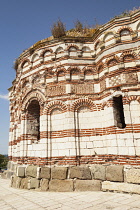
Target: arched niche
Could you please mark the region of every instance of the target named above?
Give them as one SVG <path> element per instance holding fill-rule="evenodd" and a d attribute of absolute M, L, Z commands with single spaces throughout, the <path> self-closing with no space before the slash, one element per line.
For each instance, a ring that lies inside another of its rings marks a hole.
<path fill-rule="evenodd" d="M 130 103 L 130 119 L 132 124 L 139 124 L 140 122 L 140 103 L 136 100 L 132 100 Z"/>
<path fill-rule="evenodd" d="M 115 43 L 115 40 L 113 32 L 109 32 L 104 36 L 104 40 L 105 46 L 108 46 Z"/>
<path fill-rule="evenodd" d="M 90 109 L 86 104 L 84 105 L 81 104 L 76 112 L 77 117 L 76 115 L 77 121 L 76 119 L 77 124 L 76 126 L 77 132 L 76 137 L 77 135 L 76 144 L 76 148 L 77 152 L 76 152 L 78 156 L 84 155 L 84 154 L 88 152 L 88 155 L 90 155 L 90 152 L 93 148 L 93 142 L 90 137 L 90 133 L 89 133 L 93 125 L 94 118 L 93 117 L 93 113 Z M 88 132 L 88 136 L 87 134 Z"/>
<path fill-rule="evenodd" d="M 22 62 L 24 63 L 21 64 L 21 66 L 23 72 L 29 69 L 30 62 L 28 61 L 30 60 L 26 60 Z"/>
<path fill-rule="evenodd" d="M 37 53 L 33 55 L 32 60 L 32 67 L 33 67 L 40 63 L 39 59 L 39 55 Z"/>
<path fill-rule="evenodd" d="M 71 46 L 68 51 L 69 51 L 69 56 L 77 56 L 77 48 L 73 46 Z"/>
<path fill-rule="evenodd" d="M 64 53 L 64 49 L 62 47 L 58 47 L 55 52 L 56 56 L 56 58 L 58 58 L 62 57 Z"/>
<path fill-rule="evenodd" d="M 35 100 L 33 100 L 29 103 L 27 108 L 26 111 L 26 122 L 27 120 L 26 129 L 27 139 L 25 140 L 29 140 L 32 142 L 30 143 L 38 142 L 36 141 L 40 140 L 40 106 L 38 101 L 34 99 Z"/>
<path fill-rule="evenodd" d="M 57 81 L 59 82 L 60 81 L 64 81 L 65 79 L 65 72 L 62 70 L 60 70 L 57 74 Z"/>
<path fill-rule="evenodd" d="M 80 74 L 79 70 L 77 69 L 71 69 L 70 74 L 70 79 L 71 81 L 75 80 L 79 80 Z"/>
<path fill-rule="evenodd" d="M 121 41 L 125 41 L 133 39 L 131 37 L 131 35 L 130 30 L 126 28 L 125 28 L 121 30 L 120 33 Z"/>
<path fill-rule="evenodd" d="M 116 65 L 118 63 L 116 59 L 114 58 L 113 58 L 109 60 L 107 64 L 109 68 L 110 67 Z"/>
<path fill-rule="evenodd" d="M 57 107 L 52 108 L 50 115 L 50 157 L 63 156 L 65 155 L 65 144 L 63 140 L 63 133 L 65 124 L 64 119 L 65 121 L 65 112 L 64 114 L 61 108 L 56 106 Z"/>
<path fill-rule="evenodd" d="M 48 50 L 46 52 L 45 50 L 44 57 L 44 62 L 49 61 L 47 60 L 51 60 L 51 52 L 52 51 Z"/>
<path fill-rule="evenodd" d="M 62 47 L 58 47 L 55 52 L 56 53 L 60 53 L 64 51 Z"/>
<path fill-rule="evenodd" d="M 82 56 L 85 57 L 90 57 L 91 55 L 91 49 L 87 46 L 86 46 L 82 48 Z"/>
<path fill-rule="evenodd" d="M 26 92 L 24 91 L 27 90 L 30 88 L 30 84 L 28 80 L 26 81 L 24 81 L 22 85 L 22 92 Z"/>
<path fill-rule="evenodd" d="M 135 58 L 133 54 L 127 54 L 123 56 L 123 61 L 126 62 L 130 62 L 134 60 Z"/>
<path fill-rule="evenodd" d="M 22 66 L 22 68 L 26 68 L 29 64 L 29 62 L 27 61 L 25 61 Z"/>
<path fill-rule="evenodd" d="M 84 72 L 84 80 L 92 80 L 93 78 L 93 74 L 92 70 L 88 69 L 87 68 Z"/>
<path fill-rule="evenodd" d="M 117 63 L 118 65 L 118 62 L 116 58 L 114 57 L 115 58 L 110 58 L 112 59 L 108 60 L 107 65 L 109 69 L 109 71 L 112 71 L 118 68 Z"/>
<path fill-rule="evenodd" d="M 41 109 L 42 110 L 44 106 L 44 103 L 46 99 L 43 93 L 39 90 L 35 89 L 36 90 L 32 90 L 27 93 L 24 97 L 22 101 L 22 111 L 25 112 L 27 108 L 31 101 L 36 100 L 38 101 Z"/>
<path fill-rule="evenodd" d="M 95 43 L 94 50 L 95 48 L 95 52 L 97 55 L 99 51 L 100 53 L 100 40 L 99 40 Z"/>

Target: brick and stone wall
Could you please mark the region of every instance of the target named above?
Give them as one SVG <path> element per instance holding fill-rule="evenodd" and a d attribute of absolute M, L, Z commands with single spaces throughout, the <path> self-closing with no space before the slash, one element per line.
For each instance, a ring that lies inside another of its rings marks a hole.
<path fill-rule="evenodd" d="M 9 159 L 11 163 L 23 165 L 32 165 L 40 167 L 46 166 L 65 166 L 69 172 L 71 166 L 76 166 L 84 164 L 88 165 L 101 164 L 112 164 L 120 167 L 128 165 L 132 168 L 139 165 L 140 161 L 140 58 L 140 12 L 138 11 L 130 17 L 119 18 L 115 19 L 104 25 L 95 33 L 93 37 L 65 37 L 61 39 L 45 39 L 38 42 L 22 53 L 17 60 L 17 64 L 16 77 L 9 90 L 10 104 L 10 116 Z"/>
<path fill-rule="evenodd" d="M 17 165 L 13 163 L 9 163 L 9 170 L 12 170 L 14 172 L 11 178 L 11 186 L 16 188 L 25 189 L 29 189 L 27 190 L 34 189 L 44 191 L 61 191 L 59 192 L 67 191 L 65 192 L 74 191 L 113 191 L 122 192 L 135 193 L 140 194 L 140 190 L 139 186 L 140 180 L 140 166 L 125 166 L 121 165 L 105 164 L 101 165 L 101 164 L 73 166 L 43 166 L 41 167 L 33 165 Z"/>

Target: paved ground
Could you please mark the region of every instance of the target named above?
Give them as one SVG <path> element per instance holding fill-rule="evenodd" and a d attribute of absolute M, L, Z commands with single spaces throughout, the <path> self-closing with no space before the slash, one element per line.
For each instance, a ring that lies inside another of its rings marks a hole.
<path fill-rule="evenodd" d="M 0 210 L 10 210 L 14 209 L 19 210 L 41 210 L 45 209 L 50 210 L 56 210 L 54 209 L 61 210 L 103 210 L 108 209 L 108 210 L 112 209 L 117 210 L 132 210 L 130 209 L 136 210 L 140 209 L 140 195 L 132 194 L 134 195 L 117 193 L 105 192 L 67 192 L 63 193 L 49 192 L 43 192 L 27 190 L 16 189 L 9 187 L 10 180 L 1 179 L 0 177 Z"/>

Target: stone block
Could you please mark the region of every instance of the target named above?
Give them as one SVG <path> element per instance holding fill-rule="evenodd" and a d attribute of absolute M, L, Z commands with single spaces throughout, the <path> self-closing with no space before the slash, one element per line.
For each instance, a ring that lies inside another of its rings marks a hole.
<path fill-rule="evenodd" d="M 120 192 L 135 193 L 140 194 L 140 186 L 136 184 L 125 183 L 123 182 L 124 183 L 114 182 L 113 182 L 106 181 L 102 182 L 102 190 L 105 191 L 116 191 Z"/>
<path fill-rule="evenodd" d="M 41 179 L 40 183 L 40 187 L 42 191 L 47 191 L 49 187 L 49 180 L 47 179 Z"/>
<path fill-rule="evenodd" d="M 98 164 L 96 166 L 96 164 L 92 166 L 91 169 L 92 178 L 94 179 L 105 180 L 106 178 L 106 166 Z"/>
<path fill-rule="evenodd" d="M 71 179 L 78 178 L 76 179 L 90 180 L 91 178 L 91 172 L 89 168 L 90 167 L 78 166 L 72 166 L 74 167 L 70 167 L 69 178 Z"/>
<path fill-rule="evenodd" d="M 26 176 L 28 176 L 36 178 L 37 176 L 37 168 L 39 167 L 35 166 L 31 166 L 31 165 L 27 167 L 26 170 Z"/>
<path fill-rule="evenodd" d="M 75 188 L 75 191 L 101 191 L 101 181 L 99 180 L 75 180 L 75 186 L 74 184 Z"/>
<path fill-rule="evenodd" d="M 67 167 L 53 167 L 51 170 L 51 178 L 54 179 L 61 179 L 59 180 L 67 179 L 67 171 L 68 171 Z"/>
<path fill-rule="evenodd" d="M 39 180 L 35 178 L 31 178 L 29 182 L 29 189 L 34 189 L 39 188 L 40 184 L 40 180 Z"/>
<path fill-rule="evenodd" d="M 17 167 L 18 165 L 14 163 L 12 163 L 11 166 L 11 171 L 15 172 L 16 174 Z"/>
<path fill-rule="evenodd" d="M 55 180 L 51 180 L 49 183 L 49 189 L 50 191 L 61 192 L 69 192 L 73 191 L 73 181 L 71 180 L 59 180 L 53 179 Z"/>
<path fill-rule="evenodd" d="M 29 177 L 27 178 L 21 178 L 20 190 L 21 189 L 29 189 L 29 184 L 30 178 Z"/>
<path fill-rule="evenodd" d="M 126 173 L 125 171 L 126 174 L 125 179 L 126 177 L 126 182 L 131 183 L 136 183 L 140 184 L 140 169 L 128 169 L 127 171 L 126 169 Z"/>
<path fill-rule="evenodd" d="M 25 177 L 25 167 L 21 166 L 18 166 L 17 169 L 17 176 L 21 177 Z"/>
<path fill-rule="evenodd" d="M 124 177 L 123 166 L 119 165 L 109 165 L 111 166 L 107 166 L 106 171 L 106 179 L 109 181 L 118 181 L 122 182 L 124 179 Z"/>
<path fill-rule="evenodd" d="M 51 175 L 50 168 L 48 167 L 41 167 L 40 170 L 38 179 L 39 178 L 50 179 L 50 173 Z"/>
<path fill-rule="evenodd" d="M 11 177 L 11 187 L 18 188 L 20 188 L 21 182 L 21 178 L 18 177 L 14 175 Z"/>

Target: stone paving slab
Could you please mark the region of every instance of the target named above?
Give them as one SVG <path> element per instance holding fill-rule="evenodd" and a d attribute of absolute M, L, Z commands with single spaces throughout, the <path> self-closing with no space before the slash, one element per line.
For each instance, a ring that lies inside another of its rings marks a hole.
<path fill-rule="evenodd" d="M 0 209 L 3 210 L 45 210 L 43 209 L 50 210 L 56 210 L 54 209 L 61 210 L 107 210 L 111 209 L 118 210 L 136 210 L 140 209 L 140 195 L 134 194 L 127 194 L 107 192 L 96 191 L 90 192 L 92 191 L 80 192 L 43 192 L 32 190 L 15 189 L 10 187 L 9 188 L 10 182 L 10 180 L 2 179 L 0 177 Z"/>

